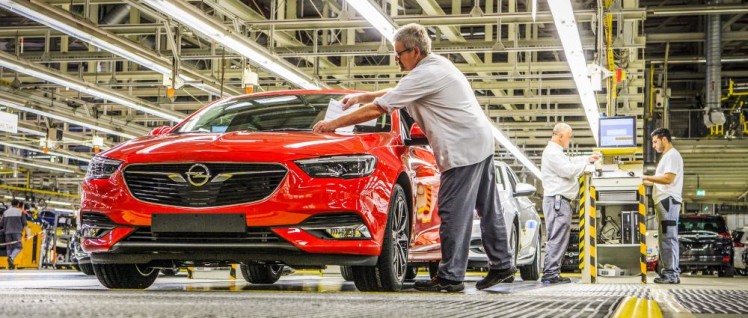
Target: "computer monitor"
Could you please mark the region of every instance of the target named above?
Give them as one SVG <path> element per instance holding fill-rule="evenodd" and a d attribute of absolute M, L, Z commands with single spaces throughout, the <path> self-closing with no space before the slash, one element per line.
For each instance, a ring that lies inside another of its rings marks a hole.
<path fill-rule="evenodd" d="M 616 147 L 636 147 L 636 117 L 632 116 L 628 117 L 601 117 L 599 120 L 599 147 L 603 148 Z"/>

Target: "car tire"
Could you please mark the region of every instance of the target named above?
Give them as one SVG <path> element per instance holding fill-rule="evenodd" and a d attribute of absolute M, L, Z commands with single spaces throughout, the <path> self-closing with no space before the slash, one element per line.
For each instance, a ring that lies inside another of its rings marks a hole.
<path fill-rule="evenodd" d="M 152 285 L 158 276 L 159 270 L 154 268 L 138 264 L 92 264 L 96 276 L 100 283 L 106 287 L 112 289 L 144 289 Z"/>
<path fill-rule="evenodd" d="M 180 269 L 178 268 L 162 268 L 159 272 L 165 276 L 176 276 Z"/>
<path fill-rule="evenodd" d="M 385 228 L 381 252 L 376 265 L 372 266 L 353 266 L 354 284 L 361 291 L 399 291 L 402 287 L 407 270 L 408 252 L 410 241 L 410 210 L 404 191 L 400 185 L 396 184 L 393 190 Z"/>
<path fill-rule="evenodd" d="M 284 265 L 280 264 L 241 264 L 240 269 L 243 277 L 247 282 L 255 284 L 272 284 L 278 281 L 282 274 Z"/>
<path fill-rule="evenodd" d="M 429 262 L 428 265 L 428 269 L 430 278 L 432 279 L 437 276 L 440 262 Z"/>
<path fill-rule="evenodd" d="M 541 263 L 540 240 L 539 236 L 536 242 L 535 251 L 532 263 L 525 266 L 520 267 L 520 271 L 521 277 L 523 281 L 536 281 L 540 278 L 541 268 Z"/>
<path fill-rule="evenodd" d="M 353 271 L 351 266 L 340 266 L 340 271 L 341 275 L 345 281 L 353 281 Z"/>
<path fill-rule="evenodd" d="M 408 266 L 406 272 L 404 279 L 407 280 L 413 280 L 417 277 L 418 273 L 418 267 L 416 267 Z"/>
<path fill-rule="evenodd" d="M 80 268 L 80 271 L 86 275 L 95 275 L 94 269 L 92 264 L 90 263 L 78 263 L 78 267 Z"/>
<path fill-rule="evenodd" d="M 720 267 L 720 269 L 718 271 L 718 277 L 734 277 L 734 267 L 730 264 L 731 265 L 727 265 Z"/>

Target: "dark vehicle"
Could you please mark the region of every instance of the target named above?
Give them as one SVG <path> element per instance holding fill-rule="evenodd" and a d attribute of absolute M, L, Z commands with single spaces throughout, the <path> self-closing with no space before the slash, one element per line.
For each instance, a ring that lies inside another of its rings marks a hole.
<path fill-rule="evenodd" d="M 704 273 L 711 273 L 717 271 L 719 277 L 733 277 L 734 271 L 732 260 L 734 255 L 732 237 L 727 228 L 725 220 L 721 216 L 709 215 L 686 215 L 681 217 L 678 226 L 678 233 L 680 245 L 680 262 L 679 266 L 682 272 L 695 271 L 701 270 Z"/>

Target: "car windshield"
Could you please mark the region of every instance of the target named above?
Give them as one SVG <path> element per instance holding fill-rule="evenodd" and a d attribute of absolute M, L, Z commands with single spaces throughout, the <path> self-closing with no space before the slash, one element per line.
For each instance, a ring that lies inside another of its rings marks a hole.
<path fill-rule="evenodd" d="M 234 98 L 219 102 L 201 111 L 179 127 L 175 132 L 182 133 L 202 132 L 207 133 L 220 133 L 240 131 L 310 131 L 317 122 L 324 119 L 330 99 L 341 99 L 344 95 L 336 94 L 289 94 L 269 96 Z M 383 114 L 376 122 L 374 126 L 355 126 L 353 132 L 385 132 L 390 131 L 390 114 Z"/>
<path fill-rule="evenodd" d="M 716 233 L 721 233 L 726 232 L 726 226 L 724 220 L 721 218 L 681 218 L 678 225 L 678 232 L 689 232 L 704 231 Z"/>

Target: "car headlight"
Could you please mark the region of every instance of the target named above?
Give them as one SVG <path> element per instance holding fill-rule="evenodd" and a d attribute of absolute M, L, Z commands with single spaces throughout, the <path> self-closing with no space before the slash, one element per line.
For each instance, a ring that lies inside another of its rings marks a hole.
<path fill-rule="evenodd" d="M 359 156 L 337 156 L 299 160 L 294 162 L 309 175 L 313 177 L 342 178 L 354 178 L 367 176 L 373 173 L 376 166 L 377 161 L 376 157 L 369 155 L 363 155 Z"/>
<path fill-rule="evenodd" d="M 92 159 L 90 164 L 86 175 L 86 179 L 105 179 L 110 177 L 119 167 L 123 162 L 123 161 L 111 159 L 105 157 L 97 156 Z"/>

